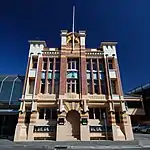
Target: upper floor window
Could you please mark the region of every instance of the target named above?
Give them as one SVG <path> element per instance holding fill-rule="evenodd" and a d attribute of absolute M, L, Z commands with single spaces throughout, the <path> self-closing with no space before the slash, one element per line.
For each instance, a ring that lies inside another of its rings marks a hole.
<path fill-rule="evenodd" d="M 75 59 L 68 59 L 68 69 L 73 69 L 77 70 L 78 68 L 78 61 Z"/>
<path fill-rule="evenodd" d="M 91 65 L 90 60 L 87 60 L 87 70 L 91 70 Z"/>
<path fill-rule="evenodd" d="M 99 60 L 99 69 L 100 71 L 104 71 L 104 61 L 103 60 Z"/>
<path fill-rule="evenodd" d="M 112 94 L 117 94 L 117 91 L 116 86 L 117 88 L 116 84 L 116 80 L 111 80 L 111 84 Z"/>
<path fill-rule="evenodd" d="M 45 80 L 41 80 L 41 93 L 44 94 L 45 92 Z"/>
<path fill-rule="evenodd" d="M 39 113 L 39 119 L 45 119 L 48 120 L 46 119 L 52 120 L 56 120 L 57 118 L 57 109 L 55 108 L 40 108 Z"/>
<path fill-rule="evenodd" d="M 103 114 L 106 113 L 106 109 L 104 108 L 89 108 L 89 119 L 98 119 L 103 120 Z"/>
<path fill-rule="evenodd" d="M 97 70 L 97 62 L 94 58 L 94 60 L 92 60 L 93 68 L 93 70 Z"/>
<path fill-rule="evenodd" d="M 108 60 L 108 65 L 109 69 L 113 69 L 113 60 L 111 59 Z"/>
<path fill-rule="evenodd" d="M 101 81 L 101 88 L 102 94 L 106 94 L 106 82 L 103 78 Z"/>
<path fill-rule="evenodd" d="M 99 91 L 98 80 L 94 80 L 94 90 L 96 94 L 99 94 Z"/>
<path fill-rule="evenodd" d="M 55 80 L 54 83 L 54 94 L 58 94 L 59 92 L 59 80 Z"/>
<path fill-rule="evenodd" d="M 33 94 L 34 90 L 35 79 L 30 78 L 29 81 L 29 94 Z"/>
<path fill-rule="evenodd" d="M 78 85 L 77 81 L 78 82 L 77 80 L 72 80 L 68 79 L 67 82 L 67 93 L 78 93 L 79 89 L 78 91 L 79 88 Z"/>
<path fill-rule="evenodd" d="M 35 69 L 37 68 L 37 64 L 38 58 L 36 57 L 32 57 L 32 68 Z"/>
<path fill-rule="evenodd" d="M 43 70 L 47 70 L 47 59 L 45 57 L 43 60 Z"/>
<path fill-rule="evenodd" d="M 56 59 L 56 63 L 55 70 L 60 70 L 60 59 Z"/>
<path fill-rule="evenodd" d="M 87 80 L 87 85 L 88 93 L 90 93 L 91 95 L 92 91 L 92 84 L 91 80 Z"/>
<path fill-rule="evenodd" d="M 51 94 L 52 94 L 52 80 L 48 80 L 48 93 Z"/>
<path fill-rule="evenodd" d="M 50 59 L 49 62 L 50 63 L 49 66 L 49 70 L 53 70 L 53 59 Z"/>

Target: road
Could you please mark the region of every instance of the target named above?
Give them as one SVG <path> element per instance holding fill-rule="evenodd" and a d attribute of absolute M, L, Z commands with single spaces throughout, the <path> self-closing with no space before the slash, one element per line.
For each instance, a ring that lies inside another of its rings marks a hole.
<path fill-rule="evenodd" d="M 54 142 L 50 141 L 34 142 L 27 142 L 15 143 L 8 140 L 0 140 L 0 150 L 20 150 L 47 150 L 45 149 L 52 150 L 67 150 L 65 149 L 70 150 L 90 150 L 90 149 L 94 150 L 98 149 L 113 150 L 117 150 L 121 149 L 128 150 L 150 150 L 150 138 L 150 134 L 135 134 L 135 141 L 117 142 L 119 141 L 95 141 L 83 142 L 79 141 L 73 142 Z M 144 146 L 149 146 L 149 147 L 141 148 L 139 148 Z M 141 143 L 139 146 L 139 141 L 143 141 Z M 62 145 L 65 147 L 58 147 Z"/>

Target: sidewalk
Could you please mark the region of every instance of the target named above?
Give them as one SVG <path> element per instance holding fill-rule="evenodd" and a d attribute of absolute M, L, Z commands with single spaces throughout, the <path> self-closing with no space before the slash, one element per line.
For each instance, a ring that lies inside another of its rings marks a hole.
<path fill-rule="evenodd" d="M 143 140 L 125 141 L 81 141 L 64 141 L 60 142 L 56 141 L 37 141 L 29 142 L 31 141 L 23 142 L 15 142 L 15 143 L 11 141 L 7 140 L 0 140 L 0 149 L 5 148 L 19 148 L 17 149 L 26 148 L 34 148 L 40 149 L 38 148 L 47 149 L 124 149 L 141 148 L 150 148 L 150 140 Z"/>

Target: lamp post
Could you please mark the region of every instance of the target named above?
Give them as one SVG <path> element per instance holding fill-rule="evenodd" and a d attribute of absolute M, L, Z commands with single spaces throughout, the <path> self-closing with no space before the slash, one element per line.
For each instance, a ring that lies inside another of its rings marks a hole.
<path fill-rule="evenodd" d="M 106 115 L 104 111 L 103 115 L 104 121 L 105 130 L 106 140 L 108 140 L 107 130 L 107 126 Z"/>

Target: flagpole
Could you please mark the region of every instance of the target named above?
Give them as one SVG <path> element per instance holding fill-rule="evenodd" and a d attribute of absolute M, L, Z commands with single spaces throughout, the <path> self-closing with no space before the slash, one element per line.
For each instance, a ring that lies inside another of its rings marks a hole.
<path fill-rule="evenodd" d="M 74 51 L 74 47 L 75 41 L 74 43 L 75 38 L 74 31 L 75 33 L 74 29 L 74 25 L 75 13 L 75 6 L 73 6 L 73 21 L 72 28 L 73 40 L 73 49 Z"/>

